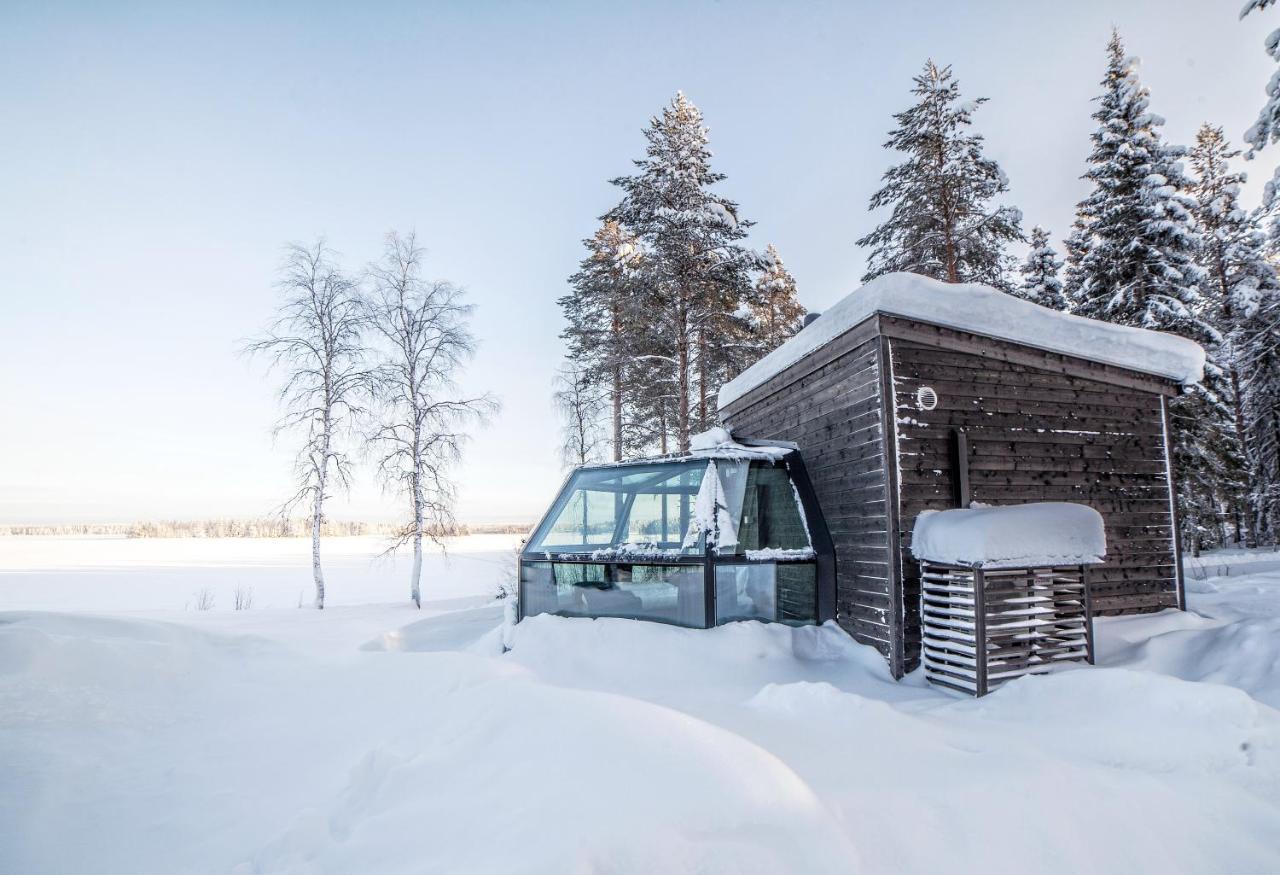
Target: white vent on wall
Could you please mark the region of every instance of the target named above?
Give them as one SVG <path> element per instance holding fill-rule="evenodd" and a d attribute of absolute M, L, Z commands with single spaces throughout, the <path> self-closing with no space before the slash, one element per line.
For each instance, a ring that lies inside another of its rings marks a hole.
<path fill-rule="evenodd" d="M 926 386 L 922 386 L 917 389 L 916 396 L 916 404 L 919 410 L 924 411 L 931 411 L 935 409 L 938 403 L 938 396 L 936 392 L 932 387 Z"/>

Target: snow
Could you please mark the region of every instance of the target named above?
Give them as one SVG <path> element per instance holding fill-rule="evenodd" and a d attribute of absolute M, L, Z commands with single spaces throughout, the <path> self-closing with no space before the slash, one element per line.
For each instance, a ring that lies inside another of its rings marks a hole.
<path fill-rule="evenodd" d="M 746 460 L 754 459 L 771 460 L 780 459 L 797 448 L 797 444 L 778 441 L 762 441 L 749 444 L 739 443 L 725 427 L 717 426 L 690 437 L 690 452 L 695 457 Z"/>
<path fill-rule="evenodd" d="M 182 572 L 204 577 L 216 557 L 207 544 L 147 542 L 103 577 L 103 542 L 71 538 L 33 552 L 16 539 L 0 539 L 0 847 L 0 872 L 308 872 L 699 873 L 1006 872 L 1012 860 L 1035 871 L 1280 872 L 1280 714 L 1277 703 L 1280 553 L 1244 552 L 1188 560 L 1190 612 L 1098 620 L 1099 665 L 1015 680 L 982 700 L 959 699 L 926 685 L 918 674 L 893 682 L 880 656 L 834 628 L 737 623 L 706 631 L 627 621 L 534 617 L 513 628 L 500 625 L 507 606 L 487 599 L 506 569 L 507 548 L 456 552 L 471 559 L 424 576 L 424 611 L 406 607 L 400 570 L 363 577 L 373 596 L 395 592 L 399 603 L 326 609 L 85 611 L 85 604 L 137 598 L 128 576 L 165 566 L 171 589 L 189 589 Z M 224 541 L 219 568 L 268 592 L 284 568 L 307 584 L 305 543 L 297 561 L 255 565 Z M 20 601 L 45 588 L 50 611 L 10 610 L 15 565 L 22 571 Z M 355 578 L 334 573 L 335 598 Z"/>
<path fill-rule="evenodd" d="M 707 547 L 715 547 L 718 551 L 737 544 L 737 521 L 741 511 L 741 496 L 737 500 L 737 513 L 731 506 L 731 498 L 727 493 L 721 472 L 717 468 L 713 458 L 708 463 L 694 503 L 692 520 L 683 542 L 683 548 L 688 549 L 696 546 L 700 536 L 705 534 Z M 742 480 L 746 474 L 731 465 L 729 476 L 736 480 Z"/>
<path fill-rule="evenodd" d="M 800 332 L 722 387 L 718 405 L 723 408 L 877 313 L 901 316 L 1165 377 L 1188 385 L 1202 379 L 1206 354 L 1195 342 L 1170 334 L 1113 324 L 1053 310 L 979 284 L 948 284 L 912 273 L 892 273 L 875 278 L 834 305 Z"/>
<path fill-rule="evenodd" d="M 773 548 L 745 550 L 743 554 L 747 560 L 770 561 L 798 559 L 811 559 L 815 557 L 815 552 L 811 547 L 805 548 Z"/>
<path fill-rule="evenodd" d="M 972 508 L 920 512 L 914 525 L 911 549 L 917 559 L 941 563 L 974 567 L 1001 568 L 1102 563 L 1106 553 L 1106 540 L 1103 519 L 1097 511 L 1084 505 L 1060 502 L 1041 502 L 1003 506 L 977 506 Z"/>

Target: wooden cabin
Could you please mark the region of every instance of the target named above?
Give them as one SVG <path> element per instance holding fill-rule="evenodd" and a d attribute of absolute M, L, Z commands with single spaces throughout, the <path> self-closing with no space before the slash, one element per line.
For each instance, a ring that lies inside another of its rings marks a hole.
<path fill-rule="evenodd" d="M 1196 343 L 1178 337 L 1063 314 L 982 286 L 945 284 L 911 274 L 889 274 L 852 293 L 724 387 L 719 398 L 720 419 L 736 434 L 794 442 L 802 454 L 836 552 L 836 619 L 852 636 L 881 650 L 896 677 L 914 669 L 920 661 L 920 569 L 909 548 L 914 519 L 924 510 L 1048 501 L 1083 503 L 1103 514 L 1107 539 L 1106 561 L 1089 572 L 1094 614 L 1130 613 L 1185 606 L 1169 444 L 1168 401 L 1202 376 L 1204 353 Z"/>

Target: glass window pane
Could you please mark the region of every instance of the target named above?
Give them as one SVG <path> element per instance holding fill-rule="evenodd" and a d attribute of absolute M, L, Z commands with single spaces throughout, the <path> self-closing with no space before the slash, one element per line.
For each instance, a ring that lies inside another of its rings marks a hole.
<path fill-rule="evenodd" d="M 525 552 L 582 553 L 628 544 L 645 544 L 668 550 L 680 550 L 692 513 L 693 503 L 707 467 L 706 462 L 696 461 L 630 465 L 579 469 L 572 477 L 556 501 L 543 524 L 530 540 Z M 701 552 L 701 546 L 683 552 Z"/>
<path fill-rule="evenodd" d="M 775 588 L 775 565 L 771 563 L 733 565 L 716 565 L 716 623 L 722 623 L 737 620 L 755 620 L 772 621 L 777 619 Z"/>
<path fill-rule="evenodd" d="M 607 545 L 612 541 L 616 524 L 617 512 L 614 506 L 617 499 L 616 494 L 587 490 L 576 490 L 553 522 L 547 535 L 547 543 L 578 548 Z"/>
<path fill-rule="evenodd" d="M 716 623 L 740 620 L 776 621 L 792 624 L 816 623 L 816 570 L 813 562 L 783 563 L 762 562 L 757 563 L 729 565 L 721 564 L 716 566 Z"/>
<path fill-rule="evenodd" d="M 699 628 L 705 626 L 704 565 L 645 565 L 554 562 L 523 562 L 522 567 L 522 607 L 524 616 L 547 612 L 568 616 L 646 619 Z"/>
<path fill-rule="evenodd" d="M 816 566 L 812 563 L 803 562 L 799 563 L 781 563 L 777 565 L 776 577 L 777 583 L 777 617 L 779 621 L 798 624 L 816 622 L 817 610 Z"/>
<path fill-rule="evenodd" d="M 783 549 L 798 550 L 812 547 L 799 506 L 796 491 L 784 466 L 753 464 L 748 477 L 742 507 L 742 515 L 738 539 L 740 550 Z"/>
<path fill-rule="evenodd" d="M 559 608 L 557 596 L 551 573 L 551 562 L 527 562 L 521 561 L 520 566 L 520 607 L 522 616 L 531 616 L 542 613 L 555 613 Z"/>

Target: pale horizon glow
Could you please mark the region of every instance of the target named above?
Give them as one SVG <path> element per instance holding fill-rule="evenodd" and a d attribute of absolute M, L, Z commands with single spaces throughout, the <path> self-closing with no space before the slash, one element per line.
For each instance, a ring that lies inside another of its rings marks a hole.
<path fill-rule="evenodd" d="M 285 243 L 324 237 L 354 271 L 378 255 L 386 231 L 415 232 L 428 251 L 428 272 L 468 288 L 480 347 L 463 387 L 499 396 L 504 410 L 473 439 L 458 475 L 462 522 L 531 522 L 546 508 L 562 478 L 550 392 L 562 351 L 559 298 L 598 219 L 619 197 L 609 182 L 643 153 L 642 127 L 680 89 L 703 109 L 725 192 L 754 221 L 750 245 L 773 243 L 798 282 L 802 304 L 820 312 L 857 287 L 866 260 L 853 242 L 876 224 L 866 202 L 895 156 L 881 146 L 926 57 L 952 65 L 966 99 L 989 97 L 974 122 L 1012 182 L 1008 201 L 1051 232 L 1059 252 L 1077 203 L 1109 30 L 1117 26 L 1173 142 L 1189 144 L 1202 121 L 1222 125 L 1235 146 L 1260 109 L 1273 67 L 1262 47 L 1280 15 L 1269 10 L 1239 22 L 1235 6 L 1197 2 L 914 3 L 418 4 L 343 7 L 145 4 L 112 10 L 93 4 L 9 4 L 0 38 L 5 136 L 0 142 L 0 393 L 0 525 L 266 516 L 289 494 L 290 448 L 272 444 L 275 378 L 237 352 L 272 316 L 274 271 Z M 402 515 L 362 468 L 358 488 L 334 502 L 331 517 L 382 522 Z M 1243 201 L 1252 208 L 1280 158 L 1276 145 L 1251 162 Z"/>

